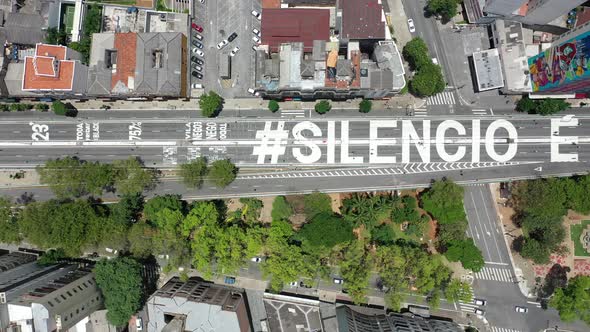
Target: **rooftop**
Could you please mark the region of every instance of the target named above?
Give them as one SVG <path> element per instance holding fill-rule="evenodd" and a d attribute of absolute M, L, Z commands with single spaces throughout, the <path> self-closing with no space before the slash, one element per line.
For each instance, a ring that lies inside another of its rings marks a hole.
<path fill-rule="evenodd" d="M 135 10 L 131 10 L 127 7 L 113 6 L 105 5 L 103 8 L 103 32 L 112 32 L 119 33 L 134 32 L 138 33 L 155 32 L 187 32 L 188 22 L 188 15 L 183 13 L 163 12 L 156 11 L 139 8 Z"/>
<path fill-rule="evenodd" d="M 326 9 L 265 8 L 262 12 L 263 19 L 261 24 L 262 44 L 270 45 L 271 51 L 277 51 L 281 43 L 298 42 L 304 43 L 304 51 L 309 52 L 313 49 L 313 40 L 321 40 L 328 41 L 330 37 L 330 11 Z"/>
<path fill-rule="evenodd" d="M 266 312 L 268 319 L 268 326 L 270 331 L 275 332 L 288 332 L 311 331 L 322 331 L 322 326 L 320 314 L 320 301 L 303 299 L 294 297 L 275 294 L 265 293 L 263 299 Z"/>
<path fill-rule="evenodd" d="M 497 32 L 498 40 L 497 48 L 499 49 L 500 56 L 502 59 L 502 65 L 505 82 L 505 89 L 512 92 L 530 92 L 531 88 L 525 44 L 524 30 L 521 23 L 502 20 L 496 20 L 494 24 Z M 532 34 L 530 40 L 532 41 Z"/>
<path fill-rule="evenodd" d="M 342 26 L 341 37 L 347 39 L 384 39 L 386 26 L 385 22 L 385 18 L 382 5 L 380 0 L 340 0 L 340 8 L 342 11 Z"/>
<path fill-rule="evenodd" d="M 24 59 L 23 90 L 47 90 L 70 91 L 74 88 L 74 77 L 76 66 L 81 64 L 67 58 L 68 50 L 65 46 L 42 44 L 37 44 L 35 54 L 33 57 L 28 56 Z"/>
<path fill-rule="evenodd" d="M 504 83 L 498 49 L 494 48 L 493 49 L 476 52 L 472 54 L 477 81 L 478 90 L 481 91 L 496 89 L 503 87 Z"/>

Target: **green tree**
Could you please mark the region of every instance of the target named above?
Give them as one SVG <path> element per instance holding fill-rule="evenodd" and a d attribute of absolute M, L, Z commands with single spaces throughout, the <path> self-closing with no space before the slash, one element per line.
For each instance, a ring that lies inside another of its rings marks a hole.
<path fill-rule="evenodd" d="M 462 302 L 467 303 L 471 302 L 473 297 L 472 290 L 469 284 L 465 282 L 461 281 L 457 279 L 452 279 L 446 287 L 444 291 L 447 301 L 452 302 L 457 302 L 461 301 Z"/>
<path fill-rule="evenodd" d="M 54 265 L 67 257 L 63 249 L 59 248 L 57 249 L 50 249 L 41 255 L 37 261 L 37 264 L 44 266 Z"/>
<path fill-rule="evenodd" d="M 144 222 L 140 221 L 132 225 L 129 230 L 127 236 L 127 240 L 129 244 L 129 250 L 133 255 L 135 257 L 142 258 L 146 258 L 155 253 L 153 240 L 157 232 L 155 228 Z"/>
<path fill-rule="evenodd" d="M 401 247 L 395 246 L 381 246 L 377 248 L 374 259 L 374 266 L 378 273 L 385 288 L 385 298 L 386 304 L 391 310 L 398 311 L 401 309 L 401 304 L 405 298 L 404 292 L 410 288 L 409 280 L 406 273 L 411 263 L 406 258 Z"/>
<path fill-rule="evenodd" d="M 0 197 L 0 243 L 20 243 L 21 239 L 18 222 L 17 210 L 13 210 L 11 201 L 5 197 Z"/>
<path fill-rule="evenodd" d="M 368 113 L 371 111 L 372 107 L 372 102 L 371 100 L 363 99 L 359 104 L 359 112 L 364 113 Z"/>
<path fill-rule="evenodd" d="M 36 170 L 40 177 L 40 182 L 49 186 L 56 196 L 60 198 L 79 197 L 88 194 L 100 195 L 104 189 L 112 186 L 113 182 L 112 178 L 113 174 L 111 166 L 97 163 L 85 162 L 73 157 L 66 157 L 62 159 L 48 160 L 44 166 L 38 166 Z"/>
<path fill-rule="evenodd" d="M 355 228 L 363 224 L 369 232 L 376 226 L 390 218 L 393 205 L 395 200 L 391 196 L 381 195 L 372 195 L 365 193 L 355 193 L 349 198 L 343 200 L 341 211 L 344 218 L 350 221 Z"/>
<path fill-rule="evenodd" d="M 379 245 L 389 245 L 394 243 L 397 238 L 397 236 L 391 224 L 383 224 L 376 227 L 371 230 L 371 237 L 372 241 Z"/>
<path fill-rule="evenodd" d="M 150 199 L 146 202 L 143 210 L 143 214 L 146 219 L 151 221 L 151 220 L 155 219 L 158 212 L 164 209 L 167 209 L 175 211 L 184 211 L 185 206 L 185 202 L 182 200 L 180 195 L 167 194 L 167 195 L 156 196 Z"/>
<path fill-rule="evenodd" d="M 344 282 L 344 286 L 355 304 L 359 304 L 365 302 L 371 269 L 369 259 L 363 243 L 359 241 L 355 241 L 347 247 L 344 253 L 344 258 L 340 265 L 340 272 Z"/>
<path fill-rule="evenodd" d="M 311 220 L 317 215 L 323 213 L 332 213 L 331 202 L 331 198 L 326 194 L 318 192 L 315 192 L 310 194 L 305 195 L 304 200 L 304 209 L 307 220 Z"/>
<path fill-rule="evenodd" d="M 258 222 L 260 217 L 260 213 L 263 207 L 263 203 L 261 200 L 254 198 L 240 198 L 239 202 L 243 205 L 241 210 L 242 212 L 242 220 L 248 223 L 254 223 Z"/>
<path fill-rule="evenodd" d="M 569 280 L 568 285 L 564 288 L 558 288 L 549 303 L 550 306 L 558 310 L 561 320 L 569 322 L 579 319 L 590 325 L 590 276 L 577 276 Z"/>
<path fill-rule="evenodd" d="M 223 98 L 216 93 L 212 91 L 208 92 L 210 93 L 205 93 L 200 96 L 199 102 L 199 106 L 201 109 L 202 115 L 209 118 L 217 116 L 222 109 L 223 102 Z"/>
<path fill-rule="evenodd" d="M 228 158 L 223 160 L 218 160 L 212 163 L 209 169 L 208 176 L 209 180 L 213 182 L 217 187 L 223 188 L 227 186 L 234 181 L 237 176 L 238 169 Z"/>
<path fill-rule="evenodd" d="M 293 214 L 293 210 L 291 206 L 287 200 L 285 196 L 278 196 L 274 199 L 271 214 L 272 220 L 278 220 L 276 221 L 283 220 L 288 221 L 292 214 Z"/>
<path fill-rule="evenodd" d="M 409 84 L 409 88 L 412 93 L 420 97 L 425 97 L 432 96 L 443 91 L 444 91 L 446 84 L 444 80 L 440 66 L 439 66 L 431 62 L 421 66 L 410 82 Z"/>
<path fill-rule="evenodd" d="M 466 220 L 441 224 L 438 225 L 438 234 L 437 239 L 438 237 L 439 246 L 446 248 L 445 244 L 452 242 L 452 241 L 463 240 L 468 227 L 468 224 Z"/>
<path fill-rule="evenodd" d="M 43 111 L 43 112 L 48 110 L 49 108 L 50 107 L 46 104 L 37 103 L 39 104 L 35 104 L 34 109 L 39 111 Z"/>
<path fill-rule="evenodd" d="M 323 100 L 316 103 L 314 108 L 316 112 L 320 114 L 324 114 L 330 111 L 332 106 L 331 106 L 330 102 L 326 100 Z"/>
<path fill-rule="evenodd" d="M 536 109 L 536 113 L 542 115 L 549 115 L 561 112 L 569 108 L 571 105 L 563 100 L 559 99 L 546 98 L 548 99 L 543 99 L 539 101 L 538 106 Z"/>
<path fill-rule="evenodd" d="M 468 239 L 453 241 L 449 242 L 447 251 L 445 252 L 445 256 L 451 261 L 460 261 L 463 267 L 472 271 L 477 272 L 481 271 L 485 263 L 481 251 L 475 245 L 472 239 L 468 238 Z"/>
<path fill-rule="evenodd" d="M 195 188 L 199 188 L 202 184 L 203 180 L 207 173 L 207 161 L 205 157 L 200 157 L 196 159 L 184 164 L 180 165 L 180 175 L 183 179 L 184 184 L 188 187 Z"/>
<path fill-rule="evenodd" d="M 516 109 L 517 111 L 531 114 L 534 114 L 536 110 L 537 106 L 537 105 L 536 101 L 531 99 L 527 96 L 523 96 L 517 103 L 516 105 Z"/>
<path fill-rule="evenodd" d="M 412 70 L 416 70 L 425 65 L 432 62 L 429 56 L 429 51 L 427 46 L 423 39 L 419 37 L 415 37 L 405 45 L 402 52 L 403 57 L 407 61 L 409 65 Z"/>
<path fill-rule="evenodd" d="M 311 222 L 306 223 L 294 238 L 301 241 L 303 250 L 310 253 L 325 254 L 331 250 L 335 246 L 339 244 L 345 244 L 353 240 L 352 226 L 348 221 L 332 213 L 324 213 L 315 215 Z"/>
<path fill-rule="evenodd" d="M 142 290 L 141 265 L 133 259 L 126 257 L 119 257 L 109 260 L 103 259 L 95 265 L 94 272 L 97 285 L 104 297 L 105 306 L 107 310 L 107 318 L 110 323 L 118 327 L 126 326 L 131 316 L 137 312 L 141 307 Z"/>
<path fill-rule="evenodd" d="M 124 195 L 140 193 L 155 186 L 156 176 L 154 171 L 143 167 L 142 161 L 135 157 L 131 157 L 125 160 L 117 160 L 113 162 L 114 178 L 114 187 L 116 188 L 117 192 Z"/>
<path fill-rule="evenodd" d="M 268 108 L 271 112 L 275 113 L 274 112 L 278 111 L 280 107 L 277 101 L 273 100 L 270 100 L 268 104 Z"/>
<path fill-rule="evenodd" d="M 423 193 L 420 197 L 422 203 L 422 207 L 434 217 L 441 224 L 457 222 L 466 220 L 463 204 L 463 188 L 448 179 L 446 179 L 439 181 L 435 181 L 428 190 Z"/>
<path fill-rule="evenodd" d="M 442 21 L 446 23 L 446 22 L 450 21 L 453 17 L 457 15 L 458 0 L 429 0 L 427 4 L 426 10 L 431 14 L 437 15 L 441 17 Z"/>

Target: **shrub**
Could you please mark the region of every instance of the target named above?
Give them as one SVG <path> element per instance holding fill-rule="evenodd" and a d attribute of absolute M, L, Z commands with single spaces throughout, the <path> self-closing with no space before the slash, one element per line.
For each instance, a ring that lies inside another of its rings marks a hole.
<path fill-rule="evenodd" d="M 274 112 L 278 111 L 280 107 L 277 101 L 273 100 L 270 100 L 268 104 L 268 107 L 270 111 L 274 113 Z"/>
<path fill-rule="evenodd" d="M 359 111 L 363 113 L 367 113 L 371 111 L 372 107 L 372 101 L 364 99 L 360 102 L 359 107 Z"/>
<path fill-rule="evenodd" d="M 324 114 L 331 110 L 331 105 L 328 101 L 324 100 L 322 100 L 315 104 L 315 111 L 320 114 Z"/>

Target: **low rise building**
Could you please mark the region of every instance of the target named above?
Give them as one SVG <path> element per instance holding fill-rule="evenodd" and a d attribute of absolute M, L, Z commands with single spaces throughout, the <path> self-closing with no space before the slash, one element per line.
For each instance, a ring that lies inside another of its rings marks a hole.
<path fill-rule="evenodd" d="M 522 23 L 502 20 L 496 20 L 491 26 L 494 44 L 498 50 L 500 58 L 502 62 L 502 71 L 505 83 L 502 91 L 507 94 L 523 94 L 532 92 L 529 70 L 526 44 L 532 44 L 532 30 L 523 28 Z"/>
<path fill-rule="evenodd" d="M 499 55 L 498 49 L 494 48 L 492 49 L 486 50 L 473 53 L 472 58 L 473 66 L 475 74 L 477 90 L 479 92 L 496 89 L 504 87 L 504 81 L 502 73 L 502 67 Z"/>

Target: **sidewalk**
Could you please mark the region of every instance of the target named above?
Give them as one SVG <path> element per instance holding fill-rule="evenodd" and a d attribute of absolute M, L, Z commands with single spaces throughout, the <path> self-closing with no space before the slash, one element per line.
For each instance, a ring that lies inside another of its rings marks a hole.
<path fill-rule="evenodd" d="M 80 111 L 91 110 L 100 110 L 103 105 L 110 106 L 109 111 L 118 110 L 147 110 L 151 109 L 158 110 L 199 110 L 198 99 L 192 99 L 190 100 L 143 101 L 131 101 L 127 100 L 111 101 L 94 100 L 78 101 L 74 100 L 68 101 Z M 409 94 L 404 95 L 396 96 L 388 100 L 372 100 L 373 104 L 373 109 L 415 108 L 423 102 Z M 244 98 L 242 99 L 228 99 L 224 100 L 223 108 L 234 110 L 254 110 L 267 109 L 268 101 L 258 98 Z M 281 109 L 289 110 L 300 109 L 313 109 L 316 102 L 298 101 L 286 101 L 279 103 Z M 358 109 L 359 104 L 363 99 L 356 99 L 345 101 L 330 101 L 333 109 Z"/>

